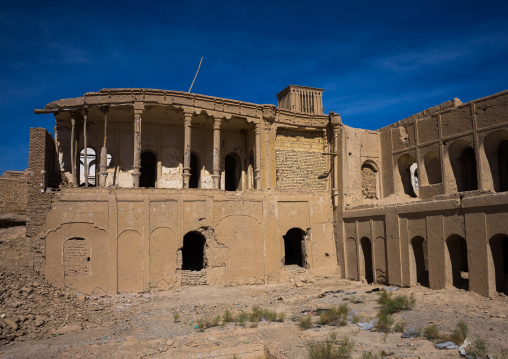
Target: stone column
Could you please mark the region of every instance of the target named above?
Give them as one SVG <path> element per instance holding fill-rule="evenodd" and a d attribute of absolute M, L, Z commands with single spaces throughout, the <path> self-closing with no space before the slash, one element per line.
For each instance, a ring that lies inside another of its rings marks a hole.
<path fill-rule="evenodd" d="M 330 113 L 332 127 L 333 129 L 333 153 L 332 157 L 333 165 L 333 187 L 332 192 L 333 204 L 336 208 L 339 204 L 339 161 L 343 160 L 339 156 L 340 135 L 340 131 L 342 123 L 340 115 L 334 113 Z"/>
<path fill-rule="evenodd" d="M 84 149 L 84 169 L 85 187 L 88 187 L 89 170 L 88 166 L 87 155 L 87 148 L 88 150 L 87 143 L 87 108 L 83 108 L 83 120 L 84 118 L 83 125 L 83 129 Z"/>
<path fill-rule="evenodd" d="M 132 172 L 133 180 L 133 187 L 138 189 L 139 185 L 140 170 L 141 166 L 140 164 L 141 158 L 140 160 L 141 148 L 141 132 L 142 114 L 144 107 L 142 103 L 134 103 L 134 143 L 133 166 L 133 174 Z"/>
<path fill-rule="evenodd" d="M 213 176 L 212 174 L 213 182 L 213 189 L 220 189 L 220 174 L 221 170 L 220 165 L 220 130 L 222 118 L 214 118 L 213 133 Z"/>
<path fill-rule="evenodd" d="M 77 183 L 77 179 L 76 156 L 77 145 L 76 142 L 76 116 L 75 114 L 71 112 L 71 148 L 70 152 L 71 162 L 71 169 L 73 186 L 76 187 L 80 184 Z"/>
<path fill-rule="evenodd" d="M 184 153 L 183 176 L 183 188 L 189 188 L 189 184 L 191 173 L 190 174 L 191 151 L 191 121 L 193 113 L 191 112 L 184 112 L 184 124 L 185 128 L 184 141 Z"/>
<path fill-rule="evenodd" d="M 261 173 L 261 123 L 257 123 L 255 129 L 255 170 L 254 174 L 255 180 L 255 189 L 258 190 L 262 190 Z"/>
<path fill-rule="evenodd" d="M 101 187 L 105 187 L 106 185 L 107 171 L 107 149 L 106 145 L 107 137 L 107 125 L 108 107 L 104 107 L 100 109 L 103 112 L 104 116 L 104 130 L 103 145 L 101 149 L 100 156 L 100 167 L 99 165 L 100 170 L 99 175 L 100 175 L 99 180 L 99 186 Z"/>

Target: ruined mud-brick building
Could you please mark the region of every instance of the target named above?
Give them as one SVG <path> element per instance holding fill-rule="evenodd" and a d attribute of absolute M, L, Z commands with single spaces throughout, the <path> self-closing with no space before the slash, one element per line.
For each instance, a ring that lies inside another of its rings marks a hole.
<path fill-rule="evenodd" d="M 436 289 L 455 285 L 486 295 L 507 290 L 508 252 L 508 91 L 463 104 L 457 98 L 375 131 L 346 127 L 337 113 L 322 114 L 322 89 L 290 86 L 278 94 L 279 106 L 261 105 L 182 92 L 141 89 L 106 89 L 79 97 L 54 101 L 36 112 L 56 115 L 55 139 L 43 128 L 31 128 L 28 177 L 27 242 L 31 265 L 55 285 L 71 287 L 84 292 L 101 291 L 108 293 L 147 291 L 196 284 L 258 284 L 294 280 L 308 273 L 403 286 L 426 285 Z"/>
<path fill-rule="evenodd" d="M 23 215 L 26 211 L 27 189 L 26 181 L 24 172 L 20 171 L 5 171 L 0 177 L 0 215 L 13 214 Z"/>

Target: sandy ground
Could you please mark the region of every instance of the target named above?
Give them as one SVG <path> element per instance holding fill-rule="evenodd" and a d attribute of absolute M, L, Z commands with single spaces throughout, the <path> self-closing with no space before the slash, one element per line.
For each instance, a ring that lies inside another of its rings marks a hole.
<path fill-rule="evenodd" d="M 298 326 L 298 319 L 302 314 L 347 303 L 363 322 L 375 318 L 379 308 L 377 292 L 368 293 L 382 286 L 331 278 L 315 278 L 305 273 L 306 281 L 268 285 L 228 287 L 208 286 L 183 287 L 159 293 L 110 296 L 89 295 L 52 288 L 41 278 L 33 275 L 23 267 L 24 227 L 0 229 L 0 273 L 4 288 L 0 288 L 1 297 L 0 310 L 3 320 L 1 327 L 4 338 L 0 345 L 0 358 L 220 358 L 265 358 L 267 353 L 273 358 L 307 358 L 307 347 L 309 343 L 324 341 L 334 331 L 339 342 L 346 336 L 355 343 L 352 358 L 360 358 L 364 351 L 393 358 L 460 358 L 458 350 L 436 350 L 434 342 L 421 338 L 402 338 L 400 333 L 384 333 L 362 330 L 353 322 L 341 327 L 325 325 L 303 330 Z M 468 340 L 484 339 L 492 356 L 504 349 L 508 349 L 508 297 L 501 294 L 489 299 L 460 289 L 434 290 L 419 286 L 412 288 L 399 288 L 394 294 L 414 295 L 417 301 L 414 309 L 394 314 L 395 323 L 405 321 L 405 327 L 418 329 L 435 323 L 442 332 L 451 331 L 459 320 L 465 321 L 469 329 Z M 228 310 L 234 315 L 251 311 L 254 306 L 286 314 L 284 322 L 233 323 L 227 323 L 201 331 L 196 328 L 199 319 L 212 319 Z M 9 318 L 18 325 L 16 332 L 4 321 Z"/>

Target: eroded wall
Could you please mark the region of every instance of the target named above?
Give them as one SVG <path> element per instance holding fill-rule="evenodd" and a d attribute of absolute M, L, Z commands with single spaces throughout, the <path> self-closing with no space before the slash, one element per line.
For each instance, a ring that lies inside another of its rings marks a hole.
<path fill-rule="evenodd" d="M 289 279 L 284 264 L 284 235 L 292 228 L 298 228 L 308 234 L 305 238 L 305 251 L 308 270 L 319 275 L 337 275 L 337 270 L 333 231 L 332 207 L 327 196 L 316 193 L 303 193 L 290 196 L 245 192 L 241 196 L 206 190 L 181 190 L 145 189 L 131 190 L 96 188 L 66 189 L 56 197 L 46 221 L 46 278 L 58 287 L 67 286 L 84 292 L 103 291 L 108 293 L 148 291 L 152 288 L 165 289 L 181 285 L 183 273 L 181 251 L 185 234 L 198 231 L 206 240 L 204 279 L 206 284 L 259 284 Z"/>

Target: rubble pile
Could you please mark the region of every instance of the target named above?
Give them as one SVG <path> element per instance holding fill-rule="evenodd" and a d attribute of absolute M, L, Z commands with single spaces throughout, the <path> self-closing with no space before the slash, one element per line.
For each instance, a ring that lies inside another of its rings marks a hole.
<path fill-rule="evenodd" d="M 41 277 L 27 270 L 15 271 L 7 271 L 0 268 L 0 346 L 16 340 L 40 339 L 100 326 L 114 326 L 118 321 L 118 311 L 150 300 L 150 296 L 133 294 L 112 296 L 106 296 L 99 293 L 88 296 L 69 289 L 62 290 L 52 286 Z"/>

